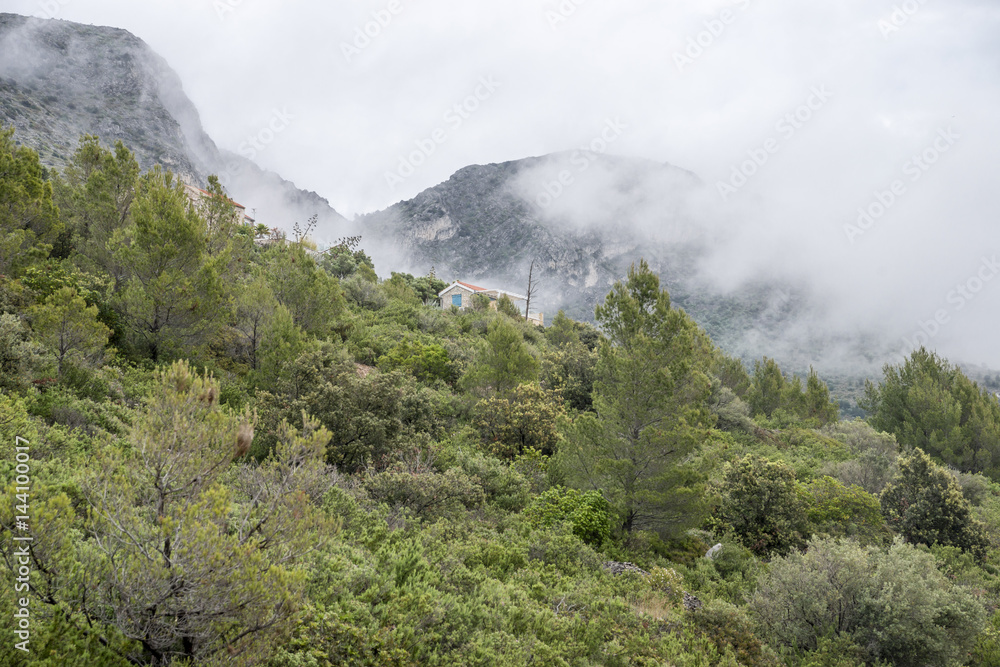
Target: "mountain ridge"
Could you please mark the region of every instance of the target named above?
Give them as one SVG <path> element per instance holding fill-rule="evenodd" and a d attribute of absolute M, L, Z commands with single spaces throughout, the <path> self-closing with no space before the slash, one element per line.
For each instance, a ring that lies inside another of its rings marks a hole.
<path fill-rule="evenodd" d="M 0 89 L 5 97 L 0 102 L 0 122 L 15 126 L 17 140 L 37 151 L 46 167 L 61 168 L 68 162 L 82 134 L 96 135 L 109 146 L 119 139 L 132 151 L 143 170 L 158 164 L 201 186 L 210 174 L 220 175 L 232 198 L 257 211 L 258 222 L 290 231 L 293 224 L 318 214 L 318 234 L 330 238 L 345 233 L 351 224 L 317 193 L 301 189 L 274 173 L 263 169 L 244 156 L 219 148 L 204 130 L 197 109 L 184 92 L 182 81 L 170 65 L 140 38 L 121 28 L 86 25 L 58 19 L 43 19 L 0 12 Z"/>

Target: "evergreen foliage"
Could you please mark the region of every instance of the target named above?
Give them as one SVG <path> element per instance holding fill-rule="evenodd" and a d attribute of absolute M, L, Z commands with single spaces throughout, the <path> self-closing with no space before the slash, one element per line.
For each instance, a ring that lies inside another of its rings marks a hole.
<path fill-rule="evenodd" d="M 985 622 L 1000 602 L 995 545 L 1000 539 L 1000 487 L 994 485 L 997 402 L 943 359 L 921 350 L 868 389 L 870 421 L 841 422 L 819 375 L 788 376 L 769 358 L 748 369 L 713 344 L 641 259 L 596 308 L 599 329 L 557 314 L 548 328 L 533 326 L 503 300 L 459 311 L 436 302 L 444 280 L 398 272 L 382 280 L 355 236 L 321 252 L 298 225 L 293 239 L 246 226 L 216 177 L 191 201 L 174 176 L 160 167 L 143 173 L 127 147 L 84 136 L 62 173 L 50 173 L 5 130 L 0 136 L 0 436 L 8 448 L 0 469 L 0 626 L 11 639 L 22 594 L 31 610 L 31 654 L 0 643 L 2 665 L 549 665 L 992 665 L 1000 651 L 999 621 Z M 30 496 L 19 490 L 16 438 L 30 442 Z M 31 590 L 15 591 L 25 557 L 31 572 Z"/>

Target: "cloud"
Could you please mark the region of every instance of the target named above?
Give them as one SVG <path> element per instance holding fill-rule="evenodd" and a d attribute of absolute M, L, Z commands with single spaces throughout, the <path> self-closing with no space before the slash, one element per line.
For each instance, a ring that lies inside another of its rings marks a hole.
<path fill-rule="evenodd" d="M 716 243 L 703 272 L 725 290 L 765 271 L 806 281 L 823 298 L 823 325 L 841 332 L 876 327 L 892 340 L 909 337 L 938 310 L 954 308 L 947 297 L 1000 248 L 999 204 L 991 180 L 1000 139 L 994 118 L 998 103 L 1000 7 L 987 0 L 899 0 L 804 3 L 793 0 L 685 1 L 514 0 L 482 6 L 457 0 L 393 0 L 355 0 L 350 2 L 219 0 L 232 8 L 220 16 L 216 1 L 13 0 L 8 11 L 59 18 L 126 28 L 151 44 L 176 69 L 216 143 L 234 152 L 281 108 L 296 117 L 257 157 L 259 163 L 326 197 L 347 216 L 388 206 L 437 183 L 461 167 L 574 150 L 590 142 L 609 118 L 623 117 L 630 127 L 607 150 L 609 155 L 636 156 L 690 170 L 712 191 L 772 138 L 779 146 L 728 200 L 695 199 L 687 212 Z M 993 342 L 1000 319 L 1000 278 L 990 281 L 934 335 L 933 344 L 951 355 L 1000 367 L 1000 351 Z M 444 122 L 446 112 L 466 98 L 484 75 L 503 85 L 395 190 L 386 185 L 385 173 Z M 882 216 L 852 242 L 845 228 L 899 179 L 907 187 Z M 950 127 L 961 138 L 913 181 L 905 169 Z M 790 137 L 778 124 L 800 108 L 818 85 L 833 93 Z M 343 48 L 367 29 L 374 34 L 356 57 L 346 59 Z M 616 177 L 596 170 L 580 176 L 590 190 Z M 568 197 L 555 205 L 580 214 L 587 202 Z"/>

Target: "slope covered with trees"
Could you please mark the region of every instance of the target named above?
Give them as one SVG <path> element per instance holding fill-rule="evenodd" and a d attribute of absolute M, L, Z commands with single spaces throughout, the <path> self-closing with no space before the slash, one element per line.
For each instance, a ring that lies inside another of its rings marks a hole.
<path fill-rule="evenodd" d="M 996 568 L 1000 526 L 996 400 L 944 360 L 922 349 L 867 390 L 871 422 L 842 421 L 820 376 L 788 377 L 772 359 L 762 359 L 749 370 L 719 349 L 695 320 L 676 306 L 641 257 L 595 307 L 596 328 L 559 314 L 547 329 L 531 325 L 509 308 L 442 309 L 434 300 L 443 280 L 398 272 L 380 280 L 357 237 L 319 253 L 304 234 L 278 240 L 239 223 L 218 180 L 209 179 L 207 201 L 194 207 L 167 170 L 141 170 L 127 147 L 84 137 L 65 170 L 52 174 L 7 131 L 0 134 L 0 432 L 6 454 L 0 458 L 0 624 L 9 640 L 0 645 L 0 664 L 21 665 L 683 665 L 995 665 L 1000 658 L 1000 577 Z"/>

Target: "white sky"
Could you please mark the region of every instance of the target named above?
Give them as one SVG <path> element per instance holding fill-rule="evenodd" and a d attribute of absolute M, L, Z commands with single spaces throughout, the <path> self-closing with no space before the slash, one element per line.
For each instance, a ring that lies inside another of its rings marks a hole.
<path fill-rule="evenodd" d="M 126 28 L 150 44 L 178 72 L 209 133 L 221 147 L 240 152 L 241 144 L 268 126 L 276 110 L 294 117 L 255 157 L 258 163 L 327 198 L 345 216 L 382 208 L 442 181 L 464 165 L 504 161 L 580 147 L 598 137 L 610 118 L 626 125 L 608 152 L 665 161 L 692 171 L 713 186 L 772 138 L 769 160 L 724 204 L 730 216 L 746 215 L 746 225 L 716 257 L 719 283 L 739 282 L 749 258 L 819 275 L 830 286 L 830 318 L 844 329 L 887 319 L 909 334 L 941 310 L 948 317 L 931 343 L 971 362 L 1000 363 L 995 334 L 1000 323 L 1000 272 L 994 278 L 982 260 L 1000 253 L 1000 216 L 996 172 L 1000 140 L 1000 4 L 992 0 L 843 0 L 827 3 L 782 0 L 693 1 L 612 0 L 338 0 L 328 3 L 309 0 L 0 0 L 0 10 Z M 885 215 L 851 243 L 844 229 L 898 179 L 905 187 Z M 434 152 L 394 189 L 387 185 L 386 174 L 429 139 Z M 908 163 L 950 128 L 954 143 L 916 178 Z M 815 108 L 793 133 L 777 123 L 824 86 L 831 96 Z M 492 94 L 481 86 L 477 109 L 461 118 L 448 112 L 475 92 L 484 76 L 500 84 Z M 386 26 L 369 25 L 375 37 L 348 58 L 343 49 L 380 14 Z M 991 277 L 959 307 L 955 289 L 980 275 Z M 699 37 L 704 47 L 680 67 L 676 56 Z"/>

